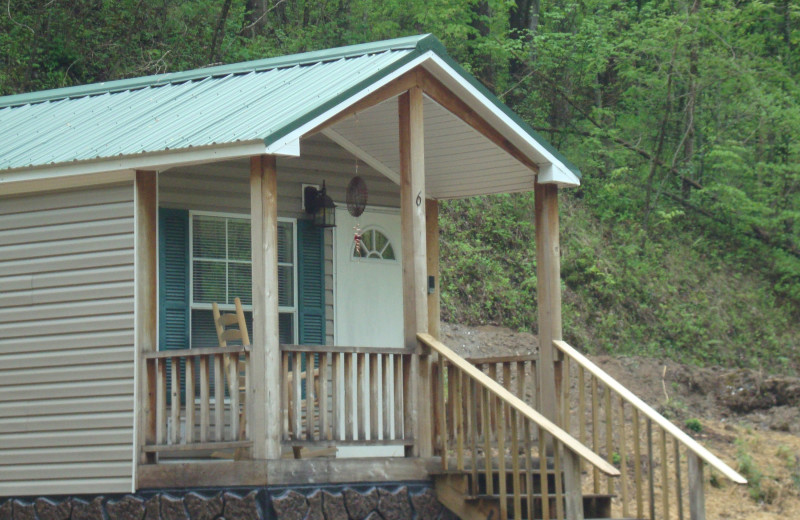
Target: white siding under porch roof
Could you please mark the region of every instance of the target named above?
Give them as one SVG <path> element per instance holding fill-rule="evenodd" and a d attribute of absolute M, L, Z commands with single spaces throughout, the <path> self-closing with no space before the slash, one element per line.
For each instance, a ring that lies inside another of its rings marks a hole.
<path fill-rule="evenodd" d="M 134 343 L 134 223 L 133 184 L 127 184 L 0 199 L 0 496 L 82 493 L 88 490 L 99 493 L 129 492 L 132 478 Z"/>

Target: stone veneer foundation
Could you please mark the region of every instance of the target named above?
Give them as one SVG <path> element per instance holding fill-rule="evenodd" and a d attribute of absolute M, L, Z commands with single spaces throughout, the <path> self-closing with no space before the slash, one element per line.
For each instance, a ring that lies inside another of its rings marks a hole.
<path fill-rule="evenodd" d="M 147 490 L 125 495 L 0 498 L 0 520 L 417 520 L 449 520 L 457 518 L 440 504 L 428 483 L 405 483 L 392 485 L 381 483 L 344 485 L 178 490 Z"/>

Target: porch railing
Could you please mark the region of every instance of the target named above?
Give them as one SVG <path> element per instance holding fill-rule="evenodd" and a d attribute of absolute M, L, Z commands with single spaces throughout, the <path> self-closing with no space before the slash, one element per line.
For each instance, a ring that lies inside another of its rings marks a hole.
<path fill-rule="evenodd" d="M 651 519 L 690 518 L 694 520 L 704 518 L 703 463 L 707 464 L 735 483 L 746 484 L 745 479 L 672 423 L 620 384 L 613 378 L 564 341 L 553 341 L 554 346 L 565 355 L 561 363 L 562 379 L 561 422 L 564 429 L 575 433 L 578 439 L 609 462 L 621 468 L 621 479 L 610 480 L 592 467 L 588 476 L 595 494 L 604 489 L 618 497 L 617 505 L 622 516 Z M 685 516 L 687 504 L 689 515 Z"/>
<path fill-rule="evenodd" d="M 408 402 L 409 386 L 405 384 L 404 374 L 411 355 L 406 349 L 332 346 L 282 345 L 281 390 L 282 408 L 282 441 L 293 446 L 408 445 L 413 443 L 412 432 L 405 429 L 404 414 L 404 403 Z"/>
<path fill-rule="evenodd" d="M 436 447 L 441 458 L 443 471 L 455 470 L 461 475 L 470 475 L 468 493 L 478 500 L 482 495 L 499 497 L 500 518 L 583 518 L 583 512 L 580 465 L 581 460 L 609 477 L 619 476 L 619 471 L 601 457 L 582 445 L 573 437 L 530 407 L 496 381 L 428 334 L 420 333 L 416 338 L 439 357 L 432 419 L 436 427 Z"/>
<path fill-rule="evenodd" d="M 155 443 L 146 444 L 143 448 L 144 452 L 193 451 L 249 448 L 252 444 L 248 432 L 246 407 L 239 397 L 249 393 L 250 383 L 250 347 L 236 346 L 221 348 L 203 348 L 150 352 L 144 353 L 144 359 L 148 366 L 147 374 L 155 374 L 155 381 L 148 381 L 151 413 L 155 414 L 156 431 Z"/>

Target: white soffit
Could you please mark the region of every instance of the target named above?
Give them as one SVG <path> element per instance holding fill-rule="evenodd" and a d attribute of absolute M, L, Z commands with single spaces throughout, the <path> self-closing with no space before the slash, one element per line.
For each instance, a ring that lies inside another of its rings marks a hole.
<path fill-rule="evenodd" d="M 553 183 L 565 186 L 580 186 L 580 179 L 554 155 L 525 131 L 514 121 L 490 102 L 472 85 L 463 78 L 455 71 L 440 57 L 434 55 L 423 63 L 423 67 L 432 74 L 479 115 L 526 155 L 532 158 L 540 168 L 539 183 Z"/>
<path fill-rule="evenodd" d="M 532 190 L 536 179 L 535 173 L 523 165 L 488 139 L 431 99 L 424 97 L 426 195 L 432 198 L 443 199 Z M 333 126 L 333 130 L 363 150 L 394 172 L 400 172 L 398 140 L 399 129 L 397 99 L 393 98 L 383 102 Z"/>

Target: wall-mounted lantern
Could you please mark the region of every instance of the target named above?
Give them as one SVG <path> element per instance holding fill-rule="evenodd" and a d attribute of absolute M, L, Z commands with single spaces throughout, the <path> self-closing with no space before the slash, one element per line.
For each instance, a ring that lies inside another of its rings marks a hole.
<path fill-rule="evenodd" d="M 313 215 L 313 224 L 317 227 L 327 228 L 328 227 L 335 227 L 335 205 L 332 199 L 326 193 L 325 181 L 320 191 L 314 186 L 306 186 L 304 190 L 304 203 L 306 213 Z"/>

